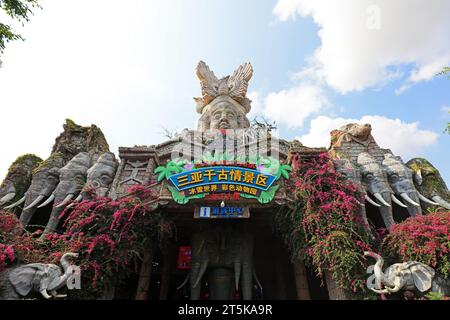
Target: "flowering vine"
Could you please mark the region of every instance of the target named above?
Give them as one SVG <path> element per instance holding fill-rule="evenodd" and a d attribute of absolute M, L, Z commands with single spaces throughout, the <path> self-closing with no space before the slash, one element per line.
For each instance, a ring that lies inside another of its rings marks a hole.
<path fill-rule="evenodd" d="M 9 266 L 12 262 L 23 263 L 29 263 L 40 262 L 57 264 L 62 255 L 66 252 L 76 252 L 80 254 L 76 263 L 81 269 L 83 291 L 69 291 L 70 298 L 94 298 L 100 296 L 107 289 L 121 281 L 131 272 L 137 272 L 138 262 L 147 247 L 159 244 L 163 245 L 167 239 L 172 236 L 173 230 L 172 223 L 164 217 L 157 205 L 157 198 L 151 190 L 150 186 L 135 186 L 130 188 L 128 196 L 117 201 L 104 197 L 99 197 L 83 201 L 75 206 L 67 209 L 62 212 L 60 217 L 63 221 L 63 232 L 59 233 L 47 234 L 42 237 L 42 230 L 30 233 L 23 229 L 15 215 L 10 213 L 0 212 L 0 269 L 2 265 Z"/>
<path fill-rule="evenodd" d="M 350 289 L 354 293 L 368 293 L 365 284 L 367 276 L 365 272 L 366 263 L 362 253 L 372 248 L 374 244 L 365 227 L 359 212 L 361 208 L 362 195 L 357 187 L 336 171 L 327 154 L 323 153 L 318 157 L 302 161 L 299 157 L 293 159 L 294 174 L 287 184 L 288 194 L 296 195 L 293 203 L 279 211 L 276 218 L 277 226 L 294 260 L 303 260 L 315 269 L 318 275 L 322 278 L 324 271 L 329 271 L 339 287 Z"/>
<path fill-rule="evenodd" d="M 445 278 L 450 278 L 450 212 L 435 212 L 424 215 L 411 217 L 401 223 L 397 224 L 392 227 L 391 232 L 383 241 L 383 246 L 387 254 L 398 256 L 404 261 L 418 261 L 431 266 Z"/>

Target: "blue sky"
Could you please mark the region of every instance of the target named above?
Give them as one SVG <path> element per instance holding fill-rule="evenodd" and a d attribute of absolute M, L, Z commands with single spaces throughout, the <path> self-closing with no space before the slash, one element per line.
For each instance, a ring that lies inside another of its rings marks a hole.
<path fill-rule="evenodd" d="M 30 22 L 17 28 L 27 40 L 8 44 L 0 71 L 0 93 L 2 152 L 0 163 L 0 176 L 4 175 L 10 163 L 20 154 L 32 152 L 46 159 L 66 117 L 84 125 L 97 124 L 104 132 L 114 153 L 120 146 L 149 145 L 164 141 L 162 126 L 171 130 L 196 127 L 197 115 L 192 97 L 200 95 L 199 83 L 193 72 L 198 60 L 204 60 L 218 76 L 230 75 L 242 62 L 251 61 L 255 71 L 248 90 L 253 102 L 252 116 L 263 116 L 277 121 L 280 135 L 286 139 L 298 138 L 307 146 L 327 146 L 330 131 L 349 121 L 371 122 L 376 139 L 382 148 L 390 148 L 406 161 L 415 156 L 425 156 L 440 170 L 446 181 L 450 183 L 450 136 L 442 133 L 450 117 L 446 111 L 450 106 L 450 79 L 433 76 L 441 66 L 450 65 L 450 23 L 444 13 L 450 12 L 450 2 L 442 0 L 408 0 L 388 1 L 344 0 L 332 2 L 320 0 L 238 1 L 183 0 L 157 1 L 127 1 L 85 0 L 69 1 L 45 0 Z"/>

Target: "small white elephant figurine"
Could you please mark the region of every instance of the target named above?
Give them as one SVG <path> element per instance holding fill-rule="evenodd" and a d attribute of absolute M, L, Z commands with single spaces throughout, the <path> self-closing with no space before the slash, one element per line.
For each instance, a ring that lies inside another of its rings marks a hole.
<path fill-rule="evenodd" d="M 9 269 L 2 276 L 2 282 L 7 283 L 0 298 L 1 299 L 18 299 L 27 296 L 30 292 L 35 291 L 40 292 L 45 299 L 56 298 L 63 298 L 67 295 L 58 295 L 57 290 L 63 287 L 67 284 L 67 281 L 72 274 L 71 264 L 69 259 L 78 257 L 78 253 L 65 253 L 60 260 L 62 270 L 59 266 L 52 264 L 36 263 L 23 265 Z"/>
<path fill-rule="evenodd" d="M 450 285 L 450 281 L 439 278 L 435 274 L 435 270 L 427 265 L 416 261 L 410 261 L 402 263 L 397 263 L 390 266 L 383 272 L 382 268 L 384 263 L 384 261 L 382 257 L 372 252 L 365 252 L 364 255 L 376 259 L 376 264 L 368 268 L 368 273 L 375 273 L 368 279 L 367 284 L 368 288 L 377 293 L 382 294 L 388 294 L 395 293 L 401 290 L 417 290 L 420 292 L 425 292 L 431 289 L 435 292 L 445 295 L 449 295 Z"/>

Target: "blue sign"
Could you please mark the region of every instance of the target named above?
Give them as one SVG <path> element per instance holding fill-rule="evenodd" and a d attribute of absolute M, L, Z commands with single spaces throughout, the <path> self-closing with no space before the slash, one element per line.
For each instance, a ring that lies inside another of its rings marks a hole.
<path fill-rule="evenodd" d="M 216 206 L 218 207 L 201 207 L 196 209 L 194 216 L 196 218 L 204 219 L 213 218 L 249 218 L 249 211 L 247 207 L 243 208 L 244 207 L 231 207 L 227 206 L 223 207 Z"/>
<path fill-rule="evenodd" d="M 198 187 L 205 186 L 209 186 L 205 192 L 215 192 L 238 191 L 234 186 L 233 190 L 224 190 L 223 185 L 227 185 L 227 189 L 229 185 L 238 186 L 242 189 L 246 186 L 246 190 L 239 190 L 242 192 L 256 195 L 258 190 L 265 191 L 269 189 L 276 179 L 275 176 L 251 169 L 241 167 L 227 166 L 216 166 L 212 167 L 205 167 L 188 171 L 173 175 L 168 180 L 176 187 L 178 191 L 191 190 L 193 191 L 189 193 L 202 193 L 194 190 Z"/>

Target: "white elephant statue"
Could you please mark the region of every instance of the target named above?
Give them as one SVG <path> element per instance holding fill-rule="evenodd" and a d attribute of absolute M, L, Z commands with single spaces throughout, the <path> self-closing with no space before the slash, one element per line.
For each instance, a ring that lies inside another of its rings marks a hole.
<path fill-rule="evenodd" d="M 368 268 L 368 273 L 374 273 L 369 278 L 367 282 L 367 287 L 373 291 L 380 294 L 389 294 L 398 292 L 401 290 L 408 290 L 412 291 L 417 290 L 422 293 L 431 289 L 431 291 L 447 296 L 450 294 L 450 279 L 444 279 L 436 275 L 435 270 L 428 265 L 415 261 L 410 261 L 402 263 L 397 263 L 390 266 L 383 271 L 382 269 L 384 262 L 383 258 L 379 255 L 372 252 L 364 252 L 364 255 L 376 259 L 376 264 Z"/>
<path fill-rule="evenodd" d="M 65 253 L 60 260 L 62 268 L 54 264 L 35 263 L 23 265 L 11 268 L 1 274 L 0 279 L 0 283 L 2 286 L 2 291 L 0 294 L 0 300 L 4 299 L 13 300 L 20 299 L 20 297 L 26 297 L 31 291 L 39 292 L 45 299 L 56 298 L 63 298 L 67 295 L 58 295 L 57 290 L 64 287 L 72 274 L 70 259 L 79 257 L 77 253 Z"/>

